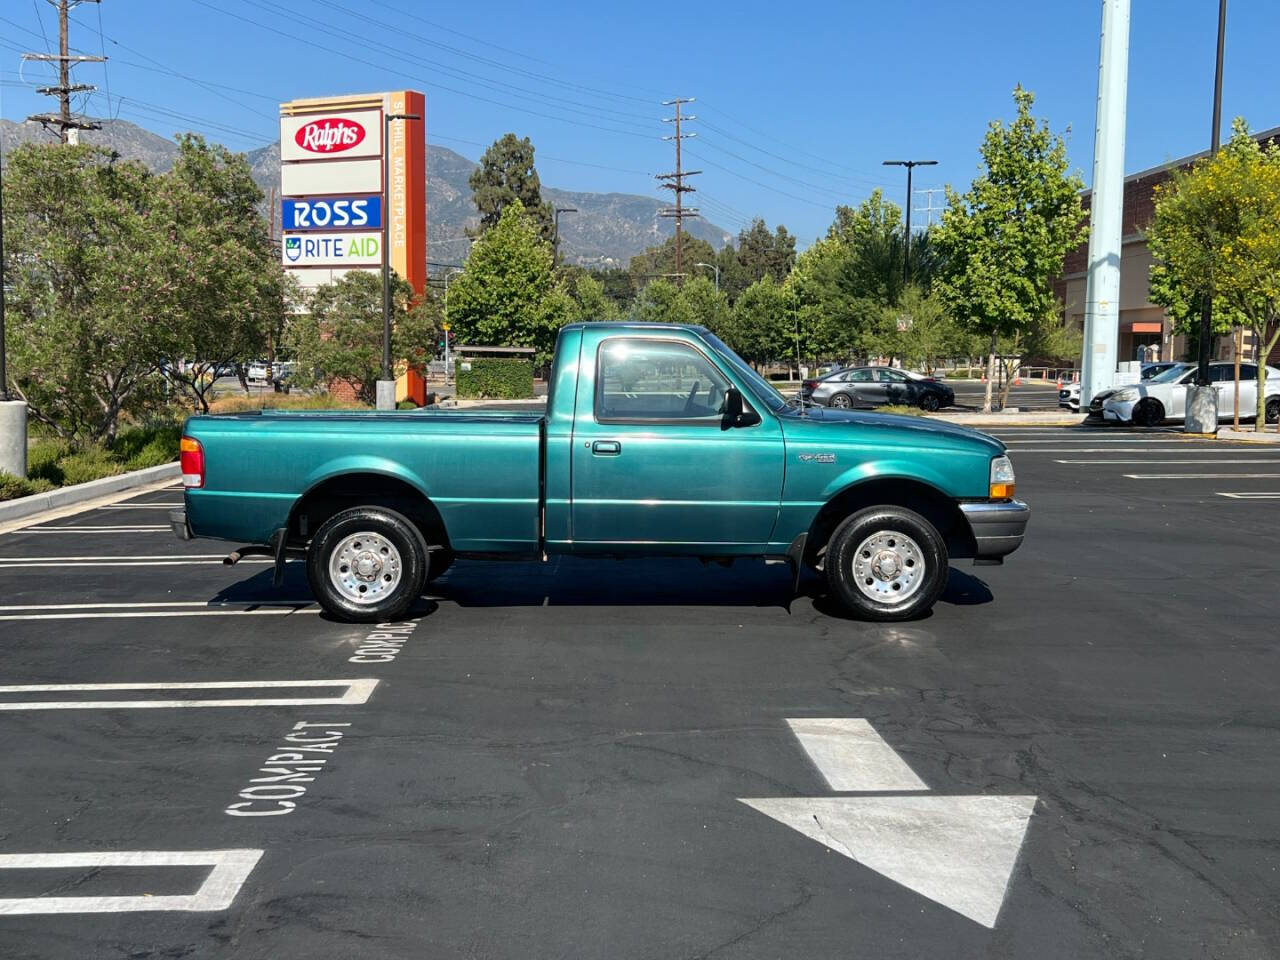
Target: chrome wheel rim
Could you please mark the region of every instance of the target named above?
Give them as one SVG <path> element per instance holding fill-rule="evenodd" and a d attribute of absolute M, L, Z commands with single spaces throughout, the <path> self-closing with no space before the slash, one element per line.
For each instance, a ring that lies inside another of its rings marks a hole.
<path fill-rule="evenodd" d="M 831 402 L 831 406 L 839 408 L 847 408 L 850 406 L 850 402 L 849 398 L 843 395 L 836 395 Z"/>
<path fill-rule="evenodd" d="M 403 576 L 403 566 L 400 553 L 393 543 L 379 534 L 367 530 L 349 535 L 341 540 L 330 555 L 329 574 L 331 583 L 344 599 L 359 605 L 368 605 L 378 602 L 394 592 L 400 584 Z"/>
<path fill-rule="evenodd" d="M 903 604 L 918 592 L 926 578 L 927 568 L 920 546 L 910 537 L 895 530 L 879 530 L 867 537 L 855 551 L 851 566 L 855 584 L 864 596 L 882 605 L 895 606 Z"/>

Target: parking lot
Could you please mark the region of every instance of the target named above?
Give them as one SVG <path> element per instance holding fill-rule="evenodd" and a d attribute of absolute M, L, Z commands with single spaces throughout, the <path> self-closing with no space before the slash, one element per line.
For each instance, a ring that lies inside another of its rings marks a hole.
<path fill-rule="evenodd" d="M 1026 544 L 1001 567 L 955 563 L 944 600 L 920 622 L 878 625 L 843 619 L 810 572 L 793 600 L 786 566 L 702 566 L 696 560 L 456 564 L 405 622 L 354 628 L 319 615 L 297 563 L 277 591 L 266 560 L 221 565 L 230 544 L 175 541 L 164 520 L 176 486 L 0 535 L 0 731 L 6 743 L 0 803 L 0 952 L 4 957 L 315 957 L 1260 958 L 1280 956 L 1280 786 L 1276 558 L 1280 446 L 1185 439 L 1174 430 L 1003 428 L 1032 519 Z"/>

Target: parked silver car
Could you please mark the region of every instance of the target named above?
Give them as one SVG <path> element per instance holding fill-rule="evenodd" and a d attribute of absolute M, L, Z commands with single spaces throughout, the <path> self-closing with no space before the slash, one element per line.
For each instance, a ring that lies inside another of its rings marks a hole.
<path fill-rule="evenodd" d="M 941 380 L 892 367 L 866 366 L 839 370 L 820 378 L 807 380 L 802 384 L 801 395 L 803 400 L 826 406 L 841 408 L 872 408 L 889 404 L 915 406 L 930 411 L 954 405 L 955 392 Z"/>

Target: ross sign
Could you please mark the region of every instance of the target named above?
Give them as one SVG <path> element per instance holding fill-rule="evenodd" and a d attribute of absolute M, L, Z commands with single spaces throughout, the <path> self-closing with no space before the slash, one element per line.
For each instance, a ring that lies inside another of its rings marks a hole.
<path fill-rule="evenodd" d="M 381 264 L 381 235 L 376 232 L 349 232 L 345 233 L 313 233 L 285 235 L 282 248 L 283 263 L 287 266 L 312 266 L 316 265 L 351 266 L 375 266 Z"/>
<path fill-rule="evenodd" d="M 281 160 L 285 162 L 335 158 L 378 157 L 382 154 L 381 119 L 383 111 L 376 109 L 334 110 L 281 117 Z"/>
<path fill-rule="evenodd" d="M 281 227 L 285 231 L 327 229 L 353 227 L 382 228 L 382 200 L 379 195 L 358 197 L 329 197 L 309 199 L 284 198 L 282 203 Z"/>

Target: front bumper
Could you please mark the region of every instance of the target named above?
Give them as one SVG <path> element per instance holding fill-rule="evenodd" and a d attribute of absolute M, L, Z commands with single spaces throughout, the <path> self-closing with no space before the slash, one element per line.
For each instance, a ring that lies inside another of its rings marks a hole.
<path fill-rule="evenodd" d="M 189 540 L 193 539 L 193 535 L 187 521 L 185 507 L 174 510 L 171 510 L 168 515 L 169 523 L 174 534 L 179 540 Z"/>
<path fill-rule="evenodd" d="M 970 526 L 976 548 L 975 558 L 981 560 L 1002 558 L 1016 550 L 1021 545 L 1030 515 L 1030 507 L 1023 502 L 1013 500 L 1000 502 L 982 502 L 960 503 L 960 508 Z"/>

